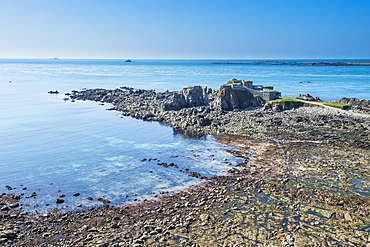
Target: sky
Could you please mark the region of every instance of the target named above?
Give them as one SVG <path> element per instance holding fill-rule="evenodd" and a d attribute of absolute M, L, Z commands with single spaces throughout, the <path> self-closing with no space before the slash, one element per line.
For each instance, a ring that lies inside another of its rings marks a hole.
<path fill-rule="evenodd" d="M 252 59 L 347 58 L 370 59 L 370 0 L 157 0 L 0 0 L 0 58 L 77 58 L 96 59 L 100 58 L 113 59 L 167 58 L 172 59 Z"/>

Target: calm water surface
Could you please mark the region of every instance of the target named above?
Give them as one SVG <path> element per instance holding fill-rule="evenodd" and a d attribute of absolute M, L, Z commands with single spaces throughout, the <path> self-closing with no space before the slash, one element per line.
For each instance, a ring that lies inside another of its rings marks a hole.
<path fill-rule="evenodd" d="M 59 206 L 72 209 L 79 203 L 85 206 L 101 205 L 96 199 L 101 197 L 112 201 L 113 205 L 120 205 L 133 201 L 133 198 L 148 198 L 161 191 L 171 191 L 197 184 L 201 181 L 179 170 L 189 169 L 207 176 L 213 176 L 227 171 L 229 165 L 224 158 L 235 164 L 235 160 L 225 151 L 225 147 L 209 136 L 199 139 L 184 138 L 181 134 L 174 133 L 170 127 L 153 122 L 145 122 L 122 116 L 117 112 L 105 110 L 111 106 L 84 101 L 63 101 L 64 93 L 74 89 L 91 88 L 103 88 L 112 89 L 123 86 L 161 91 L 170 90 L 181 90 L 183 86 L 194 85 L 208 86 L 215 89 L 232 78 L 253 80 L 255 84 L 272 85 L 284 95 L 294 97 L 299 93 L 308 93 L 326 100 L 339 99 L 343 96 L 370 99 L 370 67 L 307 67 L 285 66 L 219 65 L 211 65 L 209 60 L 136 60 L 130 64 L 119 60 L 31 60 L 1 59 L 0 67 L 0 192 L 8 192 L 5 186 L 15 187 L 14 192 L 18 194 L 23 192 L 26 196 L 35 191 L 38 195 L 36 199 L 25 199 L 21 202 L 31 205 L 26 209 L 44 210 L 55 206 L 55 199 L 61 194 L 66 194 L 65 203 Z M 145 158 L 156 158 L 163 162 L 172 162 L 178 165 L 180 169 L 159 167 L 156 161 L 141 161 Z M 47 94 L 51 90 L 61 91 L 59 95 Z M 71 196 L 78 191 L 82 195 L 78 197 Z M 89 201 L 85 197 L 93 197 L 95 201 Z M 309 81 L 312 83 L 298 83 L 301 81 Z"/>

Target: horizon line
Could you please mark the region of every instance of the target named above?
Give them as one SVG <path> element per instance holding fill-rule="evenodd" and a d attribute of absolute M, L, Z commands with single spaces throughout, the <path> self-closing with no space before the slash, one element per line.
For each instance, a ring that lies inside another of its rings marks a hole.
<path fill-rule="evenodd" d="M 366 60 L 370 58 L 327 58 L 329 57 L 323 58 L 81 58 L 59 57 L 0 57 L 0 59 L 37 59 L 58 60 L 130 60 L 132 61 L 136 59 L 137 60 L 293 60 L 291 59 L 300 60 L 305 60 L 330 59 L 334 59 L 338 60 L 339 59 L 362 59 Z"/>

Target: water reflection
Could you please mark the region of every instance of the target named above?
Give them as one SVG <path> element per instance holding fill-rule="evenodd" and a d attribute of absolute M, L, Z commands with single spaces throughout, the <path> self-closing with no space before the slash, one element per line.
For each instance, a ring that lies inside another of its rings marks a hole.
<path fill-rule="evenodd" d="M 185 130 L 177 129 L 173 129 L 173 133 L 176 137 L 176 135 L 180 135 L 182 137 L 186 139 L 204 139 L 204 140 L 208 137 L 204 133 L 195 131 Z"/>

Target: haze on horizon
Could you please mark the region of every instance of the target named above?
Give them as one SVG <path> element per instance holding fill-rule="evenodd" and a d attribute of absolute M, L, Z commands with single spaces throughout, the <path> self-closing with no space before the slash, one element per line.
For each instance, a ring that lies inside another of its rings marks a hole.
<path fill-rule="evenodd" d="M 32 0 L 20 0 L 14 1 L 0 0 L 0 29 L 1 33 L 0 46 L 0 58 L 7 58 L 128 58 L 132 59 L 149 58 L 193 58 L 228 59 L 347 58 L 370 59 L 370 0 L 313 0 L 307 1 L 285 0 L 229 0 L 188 0 L 184 1 L 164 0 L 155 1 L 151 0 L 112 0 L 108 1 L 90 0 Z"/>

